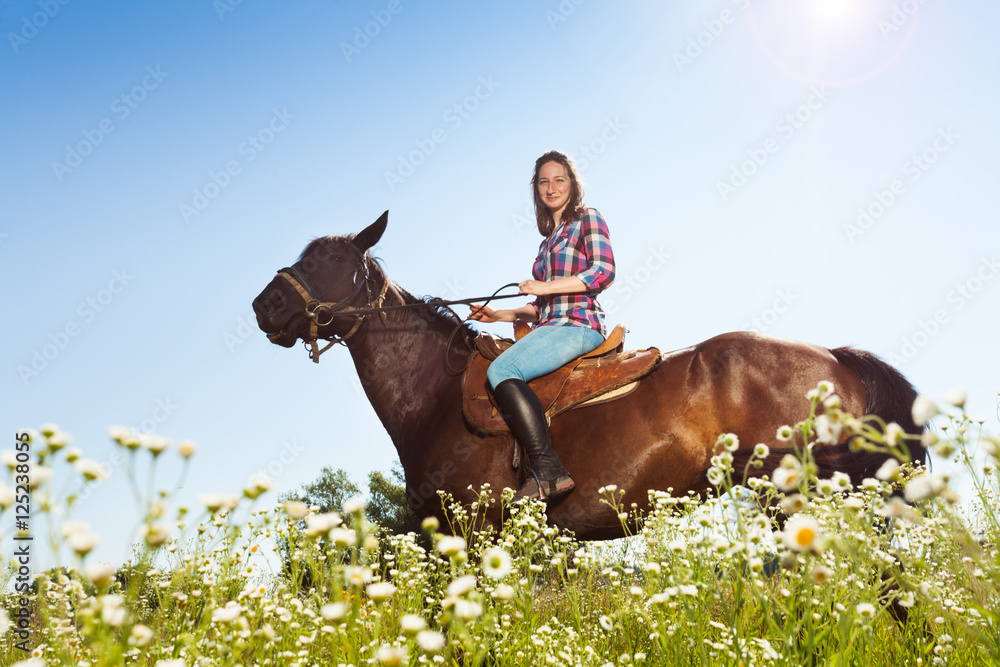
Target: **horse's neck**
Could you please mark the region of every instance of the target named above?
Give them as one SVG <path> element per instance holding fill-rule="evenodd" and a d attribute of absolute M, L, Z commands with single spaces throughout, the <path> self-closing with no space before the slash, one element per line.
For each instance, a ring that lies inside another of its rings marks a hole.
<path fill-rule="evenodd" d="M 464 354 L 455 353 L 466 348 L 460 333 L 452 343 L 452 352 L 448 354 L 448 335 L 442 322 L 437 321 L 421 308 L 392 312 L 384 319 L 376 314 L 366 326 L 362 340 L 350 347 L 361 384 L 372 405 L 400 453 L 409 438 L 419 432 L 427 421 L 441 415 L 440 402 L 450 397 L 452 391 L 460 382 L 461 376 L 447 372 L 446 353 L 453 364 L 464 364 Z"/>

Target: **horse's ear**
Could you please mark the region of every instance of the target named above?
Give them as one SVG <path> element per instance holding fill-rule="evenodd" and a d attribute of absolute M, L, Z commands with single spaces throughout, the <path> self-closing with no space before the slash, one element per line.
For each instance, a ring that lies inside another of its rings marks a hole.
<path fill-rule="evenodd" d="M 363 253 L 376 244 L 380 239 L 386 228 L 388 217 L 388 211 L 385 211 L 378 219 L 355 236 L 352 243 L 357 249 Z"/>

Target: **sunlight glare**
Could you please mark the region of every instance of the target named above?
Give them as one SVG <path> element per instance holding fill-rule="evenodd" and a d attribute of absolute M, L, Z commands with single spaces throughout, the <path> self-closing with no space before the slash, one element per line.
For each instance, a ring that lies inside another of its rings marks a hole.
<path fill-rule="evenodd" d="M 856 13 L 856 0 L 812 0 L 813 7 L 816 18 L 824 22 L 839 23 L 846 20 Z"/>

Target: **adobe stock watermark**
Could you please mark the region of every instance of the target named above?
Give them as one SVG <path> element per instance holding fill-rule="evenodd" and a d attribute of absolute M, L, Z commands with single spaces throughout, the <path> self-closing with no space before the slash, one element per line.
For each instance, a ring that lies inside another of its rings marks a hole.
<path fill-rule="evenodd" d="M 740 330 L 765 334 L 779 319 L 781 315 L 786 314 L 799 298 L 790 288 L 776 290 L 774 299 L 770 305 L 742 325 Z"/>
<path fill-rule="evenodd" d="M 256 475 L 266 475 L 276 480 L 285 472 L 287 468 L 293 464 L 306 452 L 306 448 L 299 445 L 295 439 L 290 439 L 283 442 L 280 446 L 280 451 L 278 454 L 256 470 Z"/>
<path fill-rule="evenodd" d="M 917 14 L 921 6 L 926 4 L 929 0 L 903 0 L 902 2 L 893 4 L 891 13 L 887 18 L 881 19 L 877 22 L 877 27 L 884 40 L 889 38 L 889 36 L 907 25 L 912 18 Z"/>
<path fill-rule="evenodd" d="M 732 168 L 729 179 L 717 181 L 716 187 L 723 202 L 727 201 L 730 197 L 747 184 L 752 177 L 758 172 L 781 147 L 783 142 L 787 142 L 831 99 L 832 93 L 826 89 L 825 85 L 810 86 L 810 94 L 804 103 L 787 113 L 774 124 L 774 129 L 778 136 L 771 136 L 746 150 L 747 159 Z"/>
<path fill-rule="evenodd" d="M 857 215 L 854 223 L 844 223 L 843 229 L 847 238 L 852 244 L 886 214 L 891 207 L 907 192 L 907 180 L 911 183 L 916 183 L 961 136 L 957 134 L 949 127 L 939 129 L 934 140 L 921 151 L 914 154 L 904 161 L 901 168 L 904 179 L 895 179 L 884 189 L 874 191 L 872 200 L 857 209 Z"/>
<path fill-rule="evenodd" d="M 485 101 L 489 99 L 502 84 L 494 79 L 493 75 L 479 77 L 478 82 L 469 95 L 445 109 L 441 118 L 447 125 L 447 129 L 439 127 L 431 131 L 428 137 L 414 141 L 415 148 L 404 155 L 398 155 L 398 163 L 395 171 L 384 171 L 384 178 L 391 193 L 417 170 L 436 151 L 437 147 L 447 141 L 453 132 L 457 131 Z"/>
<path fill-rule="evenodd" d="M 259 331 L 257 324 L 256 314 L 251 309 L 250 313 L 244 318 L 237 318 L 235 329 L 224 333 L 222 337 L 223 341 L 230 353 L 234 352 L 240 346 L 253 335 Z"/>
<path fill-rule="evenodd" d="M 287 129 L 290 123 L 295 117 L 284 106 L 281 110 L 274 108 L 270 119 L 255 132 L 248 135 L 236 148 L 236 154 L 242 158 L 229 160 L 219 171 L 209 171 L 207 180 L 200 186 L 193 189 L 190 203 L 186 202 L 179 203 L 179 212 L 184 222 L 190 222 L 191 218 L 199 215 L 242 173 L 244 166 L 249 165 L 274 141 L 276 137 Z"/>
<path fill-rule="evenodd" d="M 87 324 L 91 323 L 112 304 L 117 297 L 131 284 L 134 278 L 126 269 L 112 271 L 112 276 L 105 287 L 79 303 L 75 310 L 75 316 L 54 332 L 49 333 L 46 342 L 30 350 L 30 360 L 26 363 L 17 364 L 16 371 L 24 386 L 28 386 L 31 381 L 39 376 L 69 346 L 72 341 L 82 333 Z"/>
<path fill-rule="evenodd" d="M 214 0 L 212 5 L 220 21 L 224 21 L 227 14 L 231 13 L 242 4 L 243 0 Z"/>
<path fill-rule="evenodd" d="M 37 4 L 39 10 L 22 18 L 21 26 L 18 32 L 7 32 L 8 40 L 15 54 L 19 53 L 20 49 L 27 44 L 60 13 L 62 7 L 69 4 L 70 0 L 40 0 Z"/>
<path fill-rule="evenodd" d="M 340 42 L 339 47 L 345 59 L 348 63 L 370 45 L 391 23 L 395 16 L 399 15 L 405 8 L 401 0 L 390 0 L 384 8 L 370 11 L 371 21 L 354 27 L 352 42 Z"/>
<path fill-rule="evenodd" d="M 586 2 L 586 0 L 561 0 L 555 9 L 546 10 L 545 17 L 551 29 L 554 31 L 563 23 L 564 23 L 576 12 L 578 7 Z"/>
<path fill-rule="evenodd" d="M 724 8 L 717 17 L 702 22 L 704 28 L 688 39 L 683 50 L 673 52 L 673 60 L 678 72 L 682 73 L 708 50 L 736 20 L 736 14 L 731 8 Z M 749 6 L 751 0 L 732 0 L 733 4 L 737 5 L 739 9 L 746 10 Z"/>
<path fill-rule="evenodd" d="M 888 355 L 887 362 L 893 365 L 903 365 L 910 361 L 937 336 L 952 319 L 954 315 L 960 312 L 981 293 L 986 286 L 1000 271 L 1000 265 L 995 254 L 989 257 L 983 257 L 978 266 L 971 276 L 953 286 L 946 295 L 947 306 L 937 308 L 929 318 L 925 319 L 920 318 L 910 333 L 902 337 L 898 350 Z"/>
<path fill-rule="evenodd" d="M 63 161 L 53 161 L 51 165 L 56 178 L 60 182 L 82 164 L 85 158 L 92 154 L 96 148 L 117 128 L 116 121 L 121 122 L 127 119 L 136 108 L 169 76 L 169 72 L 162 72 L 159 65 L 146 67 L 142 80 L 130 90 L 116 97 L 110 104 L 111 115 L 99 120 L 95 128 L 82 130 L 83 139 L 72 145 L 67 144 Z"/>
<path fill-rule="evenodd" d="M 619 270 L 616 274 L 614 282 L 601 297 L 601 304 L 606 314 L 611 315 L 617 312 L 622 305 L 642 290 L 655 274 L 665 267 L 672 255 L 660 246 L 651 249 L 645 260 L 638 267 L 626 272 Z"/>

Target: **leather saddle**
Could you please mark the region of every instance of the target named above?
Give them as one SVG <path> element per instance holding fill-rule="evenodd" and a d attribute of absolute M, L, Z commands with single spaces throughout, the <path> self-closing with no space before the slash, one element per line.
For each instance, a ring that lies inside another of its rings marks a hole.
<path fill-rule="evenodd" d="M 660 351 L 654 347 L 643 350 L 623 352 L 625 328 L 619 324 L 609 335 L 602 345 L 551 373 L 527 383 L 538 395 L 549 419 L 572 409 L 622 398 L 632 392 L 638 386 L 638 380 L 652 372 L 661 361 Z M 514 344 L 514 340 L 499 338 L 481 332 L 475 341 L 476 346 L 463 377 L 463 413 L 470 425 L 491 435 L 508 433 L 509 429 L 493 398 L 486 375 L 489 364 L 505 350 Z"/>

